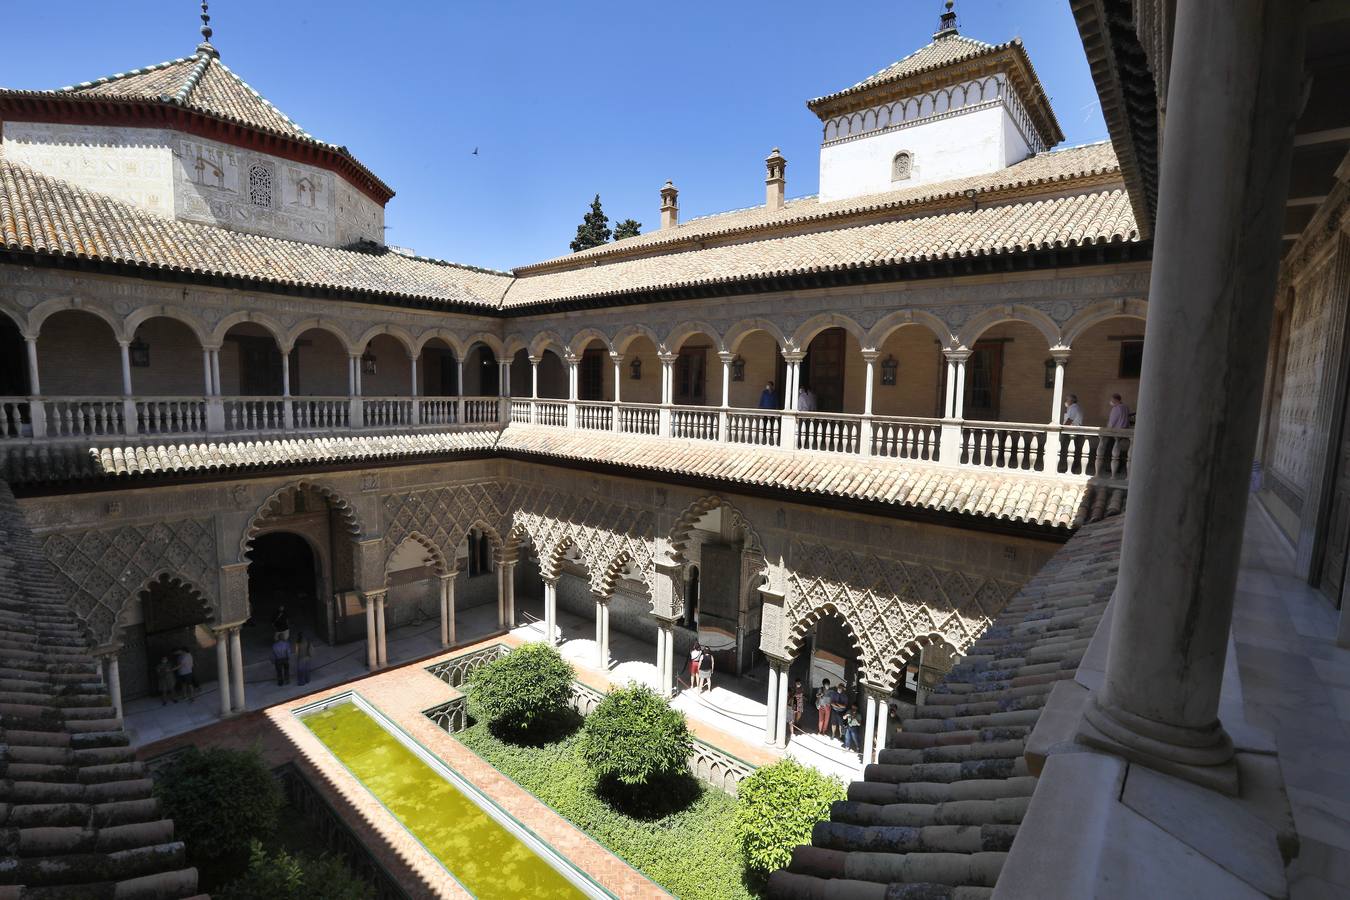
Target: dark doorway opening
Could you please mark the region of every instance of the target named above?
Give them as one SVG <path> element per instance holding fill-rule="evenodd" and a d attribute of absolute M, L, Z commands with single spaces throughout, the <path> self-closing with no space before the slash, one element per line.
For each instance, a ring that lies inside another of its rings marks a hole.
<path fill-rule="evenodd" d="M 273 622 L 282 606 L 285 606 L 291 638 L 298 629 L 311 639 L 327 640 L 329 635 L 319 591 L 320 579 L 317 558 L 308 541 L 298 535 L 286 532 L 272 532 L 255 538 L 250 554 L 249 589 L 252 628 L 244 633 L 252 647 L 271 646 L 274 634 Z"/>
<path fill-rule="evenodd" d="M 707 381 L 707 347 L 687 347 L 680 350 L 674 368 L 674 388 L 673 395 L 674 403 L 680 405 L 706 405 L 707 401 L 706 387 Z"/>
<path fill-rule="evenodd" d="M 479 344 L 473 357 L 473 361 L 479 372 L 479 396 L 497 396 L 499 392 L 499 371 L 495 355 L 491 349 Z"/>
<path fill-rule="evenodd" d="M 27 349 L 23 337 L 15 323 L 4 315 L 0 313 L 0 397 L 27 397 L 30 393 L 27 362 Z"/>
<path fill-rule="evenodd" d="M 603 390 L 604 365 L 607 361 L 608 354 L 600 348 L 589 348 L 584 351 L 580 364 L 579 377 L 579 399 L 585 401 L 604 401 Z"/>
<path fill-rule="evenodd" d="M 143 639 L 143 668 L 139 671 L 125 671 L 122 677 L 123 696 L 128 699 L 156 693 L 158 689 L 156 667 L 164 657 L 176 668 L 178 651 L 183 648 L 193 655 L 194 675 L 199 683 L 215 680 L 216 668 L 213 653 L 216 639 L 207 625 L 210 616 L 200 595 L 189 586 L 167 575 L 162 575 L 148 584 L 140 594 L 143 636 L 128 634 L 128 645 Z"/>
<path fill-rule="evenodd" d="M 829 328 L 820 333 L 808 344 L 808 351 L 802 365 L 802 385 L 809 388 L 816 396 L 816 409 L 823 412 L 843 412 L 846 334 L 843 328 Z"/>

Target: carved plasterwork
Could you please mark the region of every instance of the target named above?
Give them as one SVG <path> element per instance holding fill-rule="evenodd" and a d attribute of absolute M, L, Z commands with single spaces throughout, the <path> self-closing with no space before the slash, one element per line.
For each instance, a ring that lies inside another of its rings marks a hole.
<path fill-rule="evenodd" d="M 962 654 L 971 645 L 1019 588 L 1015 583 L 969 575 L 916 562 L 891 559 L 822 544 L 793 541 L 784 614 L 784 656 L 794 656 L 808 630 L 824 613 L 837 612 L 849 626 L 867 682 L 878 685 L 891 684 L 898 664 L 936 636 Z"/>
<path fill-rule="evenodd" d="M 209 517 L 129 525 L 116 528 L 53 533 L 43 537 L 43 552 L 57 570 L 57 582 L 67 595 L 73 612 L 82 620 L 95 644 L 108 644 L 116 641 L 116 630 L 129 605 L 149 582 L 164 573 L 191 585 L 211 610 L 217 606 L 217 560 L 214 526 Z"/>

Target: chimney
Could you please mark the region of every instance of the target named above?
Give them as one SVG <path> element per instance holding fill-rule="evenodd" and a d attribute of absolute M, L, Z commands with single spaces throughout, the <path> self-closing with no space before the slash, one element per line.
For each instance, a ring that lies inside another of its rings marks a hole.
<path fill-rule="evenodd" d="M 768 211 L 773 212 L 783 208 L 785 200 L 785 176 L 786 160 L 781 154 L 779 148 L 775 147 L 765 161 L 767 170 L 766 179 L 766 207 Z"/>
<path fill-rule="evenodd" d="M 678 190 L 669 179 L 660 191 L 662 201 L 660 209 L 661 217 L 661 229 L 671 228 L 678 224 L 678 207 L 677 202 Z"/>

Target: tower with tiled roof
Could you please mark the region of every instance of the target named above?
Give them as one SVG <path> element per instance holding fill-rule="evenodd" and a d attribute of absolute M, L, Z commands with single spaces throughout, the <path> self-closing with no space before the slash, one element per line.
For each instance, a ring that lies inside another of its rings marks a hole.
<path fill-rule="evenodd" d="M 3 154 L 10 160 L 168 218 L 334 247 L 383 242 L 384 207 L 394 192 L 343 147 L 314 138 L 225 65 L 213 43 L 208 11 L 203 3 L 202 39 L 192 55 L 51 91 L 0 90 L 0 120 L 3 124 Z"/>
<path fill-rule="evenodd" d="M 1006 167 L 1062 142 L 1064 138 L 1044 90 L 1019 39 L 996 45 L 963 36 L 958 30 L 954 4 L 948 0 L 931 42 L 851 87 L 809 101 L 807 106 L 821 118 L 820 199 L 825 202 L 921 184 L 984 174 Z"/>

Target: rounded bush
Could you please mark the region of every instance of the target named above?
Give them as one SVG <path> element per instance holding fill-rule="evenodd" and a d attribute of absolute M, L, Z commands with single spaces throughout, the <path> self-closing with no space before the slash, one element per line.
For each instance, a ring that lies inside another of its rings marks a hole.
<path fill-rule="evenodd" d="M 486 722 L 500 731 L 529 734 L 531 728 L 551 722 L 568 709 L 575 672 L 554 647 L 544 643 L 529 643 L 476 670 L 469 678 L 467 692 L 470 713 L 475 719 Z"/>
<path fill-rule="evenodd" d="M 190 861 L 202 870 L 203 880 L 210 884 L 218 877 L 243 868 L 249 856 L 251 842 L 256 839 L 265 841 L 276 832 L 284 799 L 282 790 L 257 750 L 243 751 L 219 748 L 201 749 L 190 747 L 168 765 L 157 779 L 154 792 L 162 801 L 165 815 L 174 820 L 176 837 L 184 841 Z"/>
<path fill-rule="evenodd" d="M 627 786 L 645 785 L 657 778 L 683 774 L 692 748 L 692 739 L 683 715 L 646 685 L 633 685 L 613 690 L 585 720 L 580 751 L 590 767 L 601 779 L 611 779 Z"/>
<path fill-rule="evenodd" d="M 813 825 L 828 817 L 831 802 L 846 799 L 843 783 L 789 758 L 759 769 L 739 784 L 736 817 L 737 833 L 747 867 L 765 875 L 789 864 L 794 846 L 810 843 Z"/>

